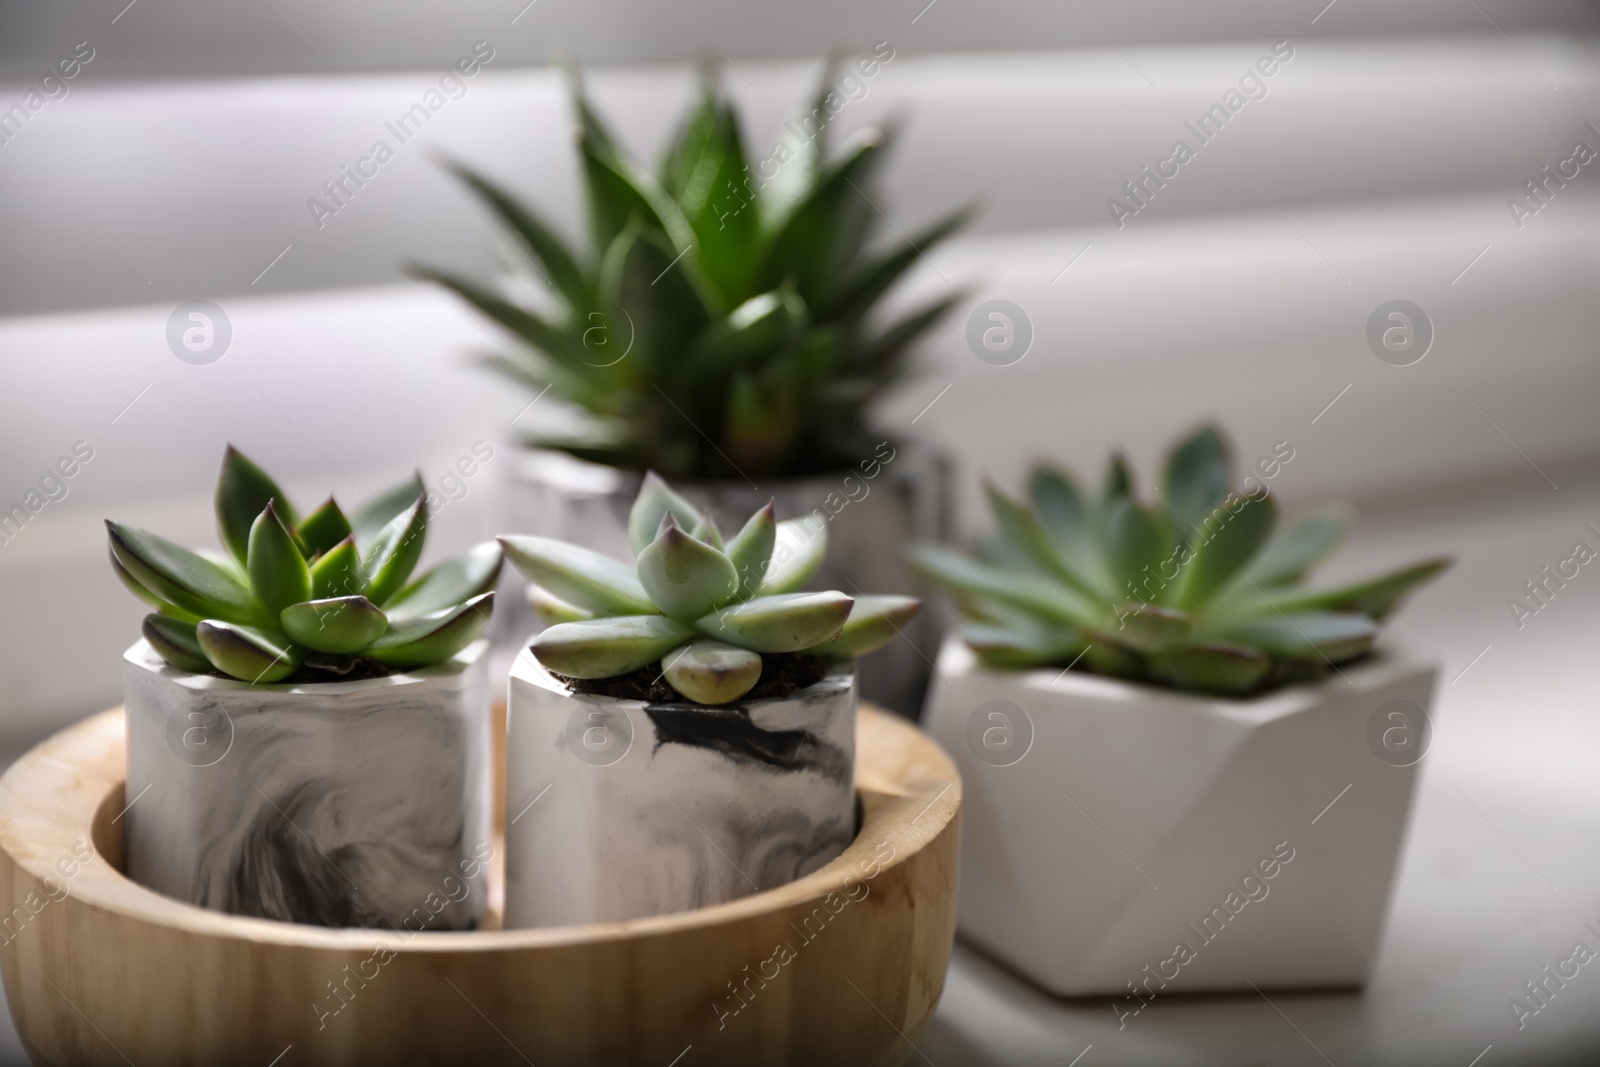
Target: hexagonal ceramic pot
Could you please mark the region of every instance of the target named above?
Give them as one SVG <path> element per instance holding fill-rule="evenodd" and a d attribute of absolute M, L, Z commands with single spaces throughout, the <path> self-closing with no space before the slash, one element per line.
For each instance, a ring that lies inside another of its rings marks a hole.
<path fill-rule="evenodd" d="M 507 729 L 506 926 L 531 927 L 632 919 L 710 906 L 778 886 L 823 867 L 848 845 L 855 833 L 854 762 L 856 690 L 853 671 L 837 672 L 789 696 L 710 707 L 686 703 L 652 704 L 570 692 L 524 650 L 511 671 Z"/>
<path fill-rule="evenodd" d="M 759 490 L 743 479 L 719 482 L 674 482 L 674 488 L 713 517 L 725 533 L 736 532 L 755 511 L 774 498 L 779 519 L 801 518 L 828 531 L 829 553 L 808 589 L 836 589 L 854 596 L 863 592 L 917 594 L 920 584 L 905 564 L 903 546 L 914 541 L 939 542 L 950 536 L 949 464 L 932 448 L 885 445 L 855 469 L 794 479 L 762 479 Z M 571 541 L 622 560 L 633 558 L 626 522 L 643 475 L 581 460 L 559 452 L 529 448 L 517 454 L 509 472 L 499 529 Z M 940 613 L 927 609 L 906 626 L 901 638 L 858 663 L 858 687 L 864 697 L 913 717 L 919 710 L 943 629 Z M 497 629 L 518 637 L 536 625 L 524 599 L 522 578 L 508 566 L 505 580 L 515 586 L 499 599 Z"/>
<path fill-rule="evenodd" d="M 141 639 L 124 656 L 124 692 L 127 716 L 126 856 L 130 878 L 180 900 L 237 914 L 322 925 L 441 930 L 473 929 L 485 913 L 485 863 L 493 851 L 489 812 L 489 704 L 487 688 L 487 641 L 479 641 L 450 661 L 418 671 L 375 679 L 307 685 L 258 685 L 181 671 L 166 664 Z"/>
<path fill-rule="evenodd" d="M 1372 965 L 1416 781 L 1418 753 L 1425 753 L 1435 670 L 1391 654 L 1345 670 L 1319 685 L 1284 689 L 1246 702 L 1191 696 L 1074 671 L 996 672 L 981 669 L 967 646 L 952 638 L 941 651 L 938 683 L 931 688 L 925 726 L 957 760 L 966 793 L 959 920 L 964 935 L 1048 990 L 1059 995 L 1111 994 L 1124 1018 L 1161 993 L 1360 986 Z"/>

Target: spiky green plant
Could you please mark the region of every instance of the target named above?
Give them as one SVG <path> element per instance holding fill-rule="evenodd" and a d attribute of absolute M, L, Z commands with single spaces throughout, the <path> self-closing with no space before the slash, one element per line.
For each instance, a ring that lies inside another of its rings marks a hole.
<path fill-rule="evenodd" d="M 579 434 L 535 441 L 587 459 L 631 469 L 654 468 L 675 479 L 798 474 L 851 466 L 871 449 L 864 409 L 907 370 L 909 346 L 960 298 L 942 298 L 880 329 L 867 321 L 883 296 L 922 254 L 965 222 L 963 210 L 877 253 L 866 249 L 881 217 L 875 180 L 890 140 L 883 132 L 864 134 L 833 160 L 826 157 L 829 85 L 797 127 L 815 135 L 780 148 L 751 170 L 735 113 L 708 70 L 701 95 L 654 175 L 624 155 L 573 81 L 592 253 L 573 252 L 538 214 L 482 175 L 462 165 L 451 169 L 493 213 L 523 255 L 541 299 L 519 302 L 496 289 L 437 270 L 414 267 L 414 274 L 444 284 L 525 344 L 488 362 L 536 390 L 548 389 L 589 416 Z"/>
<path fill-rule="evenodd" d="M 1086 497 L 1066 471 L 1042 464 L 1030 475 L 1030 507 L 985 486 L 998 531 L 973 559 L 937 546 L 913 549 L 913 567 L 954 594 L 963 609 L 965 639 L 983 664 L 1000 670 L 1076 665 L 1093 672 L 1195 692 L 1243 696 L 1291 682 L 1312 680 L 1371 650 L 1381 622 L 1407 592 L 1448 566 L 1449 559 L 1433 559 L 1355 583 L 1315 591 L 1302 585 L 1309 572 L 1339 546 L 1348 525 L 1340 511 L 1312 512 L 1278 530 L 1276 503 L 1258 482 L 1253 492 L 1234 493 L 1229 448 L 1215 429 L 1202 428 L 1168 454 L 1158 504 L 1143 506 L 1134 496 L 1125 463 L 1115 455 L 1098 498 Z"/>
<path fill-rule="evenodd" d="M 385 493 L 347 519 L 332 497 L 303 519 L 277 485 L 262 469 L 229 445 L 222 464 L 214 501 L 223 554 L 189 550 L 149 532 L 107 520 L 113 569 L 131 592 L 157 609 L 143 621 L 143 636 L 169 665 L 196 673 L 219 672 L 250 683 L 274 683 L 300 673 L 304 681 L 336 681 L 353 673 L 369 675 L 419 668 L 446 660 L 476 640 L 487 625 L 503 554 L 489 541 L 412 578 L 424 546 L 428 516 L 425 491 L 418 476 Z"/>
<path fill-rule="evenodd" d="M 583 547 L 540 537 L 518 535 L 499 538 L 509 560 L 533 583 L 529 598 L 548 627 L 534 638 L 531 652 L 550 671 L 574 679 L 612 678 L 657 664 L 670 688 L 693 702 L 722 705 L 745 695 L 761 677 L 764 654 L 796 653 L 845 661 L 887 644 L 921 607 L 919 599 L 902 596 L 848 596 L 839 592 L 799 592 L 826 555 L 826 527 L 813 519 L 776 521 L 772 502 L 755 513 L 735 536 L 725 542 L 716 525 L 651 471 L 630 511 L 629 535 L 638 558 L 632 566 Z"/>

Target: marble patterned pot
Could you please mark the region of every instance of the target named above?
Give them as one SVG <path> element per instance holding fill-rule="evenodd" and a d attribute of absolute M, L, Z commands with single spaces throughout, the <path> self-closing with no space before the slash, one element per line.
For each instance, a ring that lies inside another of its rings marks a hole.
<path fill-rule="evenodd" d="M 127 718 L 127 872 L 135 881 L 180 900 L 235 914 L 329 926 L 464 930 L 476 928 L 485 909 L 484 864 L 490 855 L 488 641 L 480 640 L 451 660 L 419 671 L 376 679 L 309 685 L 258 685 L 181 671 L 165 664 L 142 639 L 124 655 L 124 693 Z"/>
<path fill-rule="evenodd" d="M 725 534 L 738 531 L 753 512 L 774 498 L 779 520 L 817 514 L 828 530 L 830 552 L 809 587 L 856 595 L 867 592 L 917 594 L 922 590 L 904 561 L 904 547 L 913 542 L 944 542 L 951 533 L 949 462 L 930 448 L 885 444 L 855 469 L 797 479 L 703 483 L 673 481 L 673 487 L 713 517 Z M 513 456 L 498 518 L 499 529 L 572 542 L 623 560 L 633 559 L 626 522 L 643 476 L 547 450 L 525 450 Z M 862 660 L 858 667 L 861 696 L 914 718 L 920 710 L 943 629 L 940 615 L 929 605 L 896 641 Z M 527 606 L 520 575 L 506 567 L 495 627 L 511 640 L 519 640 L 538 626 Z"/>
<path fill-rule="evenodd" d="M 786 698 L 751 701 L 713 708 L 686 703 L 653 704 L 572 693 L 525 651 L 512 666 L 507 723 L 506 927 L 515 928 L 625 920 L 701 908 L 774 888 L 823 867 L 854 839 L 856 815 L 854 784 L 856 687 L 853 672 L 837 672 Z"/>
<path fill-rule="evenodd" d="M 1419 769 L 1431 731 L 1427 718 L 1437 669 L 1391 652 L 1312 685 L 1286 688 L 1249 700 L 1209 699 L 1078 672 L 984 670 L 964 643 L 951 638 L 939 658 L 942 684 L 930 694 L 926 728 L 955 758 L 967 794 L 958 921 L 964 935 L 1056 995 L 1107 994 L 1124 1020 L 1162 993 L 1345 988 L 1363 985 L 1374 961 Z"/>

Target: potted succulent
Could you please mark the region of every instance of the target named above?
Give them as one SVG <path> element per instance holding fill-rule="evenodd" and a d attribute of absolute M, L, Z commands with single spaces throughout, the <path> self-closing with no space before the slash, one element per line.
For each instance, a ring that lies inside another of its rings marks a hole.
<path fill-rule="evenodd" d="M 472 929 L 484 914 L 483 865 L 489 852 L 487 641 L 482 640 L 503 555 L 492 541 L 412 577 L 424 547 L 429 512 L 420 478 L 407 481 L 348 517 L 332 498 L 303 517 L 265 471 L 229 446 L 216 489 L 216 517 L 225 554 L 189 550 L 149 532 L 108 521 L 112 567 L 131 592 L 155 607 L 123 661 L 127 719 L 126 857 L 131 878 L 180 900 L 244 915 L 336 926 Z"/>
<path fill-rule="evenodd" d="M 784 883 L 825 865 L 854 838 L 855 658 L 889 643 L 916 615 L 921 601 L 905 596 L 849 596 L 839 592 L 799 592 L 826 554 L 827 526 L 776 520 L 770 501 L 725 541 L 716 523 L 653 474 L 647 474 L 627 522 L 638 559 L 631 565 L 580 546 L 527 535 L 500 538 L 509 559 L 534 585 L 529 597 L 547 623 L 511 670 L 507 736 L 506 925 L 524 927 L 630 919 L 711 905 Z"/>
<path fill-rule="evenodd" d="M 1161 992 L 1360 985 L 1371 965 L 1425 737 L 1436 668 L 1374 646 L 1380 624 L 1407 593 L 1448 565 L 1436 559 L 1331 589 L 1306 589 L 1305 576 L 1339 545 L 1347 524 L 1339 512 L 1317 511 L 1279 528 L 1276 504 L 1255 470 L 1234 489 L 1227 445 L 1208 427 L 1182 442 L 1167 459 L 1159 502 L 1141 505 L 1119 458 L 1096 496 L 1082 494 L 1066 471 L 1043 465 L 1032 473 L 1027 504 L 987 490 L 999 534 L 972 558 L 933 546 L 914 550 L 917 569 L 955 594 L 965 622 L 961 636 L 945 643 L 927 713 L 928 728 L 957 757 L 966 791 L 960 923 L 969 937 L 1058 995 L 1112 993 L 1123 1020 Z M 1280 454 L 1257 465 L 1268 477 L 1282 466 Z"/>
<path fill-rule="evenodd" d="M 624 522 L 646 467 L 660 471 L 701 508 L 729 529 L 771 497 L 783 516 L 815 515 L 832 525 L 837 558 L 817 580 L 845 590 L 868 582 L 897 593 L 915 589 L 900 548 L 913 539 L 943 540 L 947 525 L 944 465 L 937 456 L 888 439 L 869 425 L 869 406 L 908 371 L 910 346 L 959 299 L 953 294 L 885 324 L 874 313 L 886 292 L 935 244 L 964 223 L 963 210 L 878 252 L 867 245 L 881 218 L 876 178 L 891 138 L 871 130 L 830 159 L 827 128 L 843 102 L 832 68 L 813 107 L 769 157 L 751 167 L 735 113 L 708 70 L 700 96 L 654 175 L 623 154 L 573 79 L 583 184 L 589 207 L 590 251 L 570 250 L 538 213 L 471 168 L 452 168 L 515 240 L 523 267 L 497 288 L 424 267 L 415 272 L 450 288 L 520 342 L 489 363 L 532 391 L 565 401 L 582 420 L 576 432 L 532 437 L 513 469 L 503 522 L 507 528 L 573 541 L 619 556 L 630 549 Z M 925 619 L 864 673 L 864 694 L 909 713 L 918 709 L 937 635 Z M 523 616 L 501 628 L 519 637 L 533 620 Z"/>

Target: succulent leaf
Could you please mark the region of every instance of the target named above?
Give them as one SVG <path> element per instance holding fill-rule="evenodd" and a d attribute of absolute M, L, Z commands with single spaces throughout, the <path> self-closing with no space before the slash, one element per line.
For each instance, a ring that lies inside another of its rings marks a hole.
<path fill-rule="evenodd" d="M 388 628 L 388 621 L 383 611 L 362 595 L 316 600 L 308 600 L 287 606 L 281 611 L 279 619 L 283 631 L 292 641 L 315 651 L 330 654 L 352 654 L 360 651 L 378 639 Z"/>
<path fill-rule="evenodd" d="M 563 600 L 599 615 L 653 614 L 657 611 L 632 567 L 588 549 L 546 538 L 523 535 L 509 535 L 498 538 L 508 560 L 527 578 Z"/>
<path fill-rule="evenodd" d="M 769 500 L 768 504 L 756 512 L 734 538 L 727 543 L 726 554 L 734 566 L 739 582 L 737 595 L 745 598 L 754 595 L 764 582 L 776 543 L 777 525 L 775 518 L 775 502 Z"/>
<path fill-rule="evenodd" d="M 116 562 L 140 585 L 160 599 L 194 615 L 247 624 L 265 621 L 266 616 L 248 587 L 232 573 L 196 553 L 156 535 L 107 520 L 111 551 Z"/>
<path fill-rule="evenodd" d="M 331 495 L 323 504 L 301 521 L 294 531 L 308 557 L 314 557 L 328 552 L 353 533 L 352 527 Z"/>
<path fill-rule="evenodd" d="M 432 613 L 461 603 L 494 589 L 498 580 L 504 556 L 498 543 L 491 541 L 478 544 L 464 553 L 436 565 L 412 580 L 384 606 L 391 621 L 398 621 Z"/>
<path fill-rule="evenodd" d="M 1173 609 L 1141 603 L 1122 605 L 1118 610 L 1119 636 L 1125 644 L 1140 652 L 1148 654 L 1158 653 L 1189 643 L 1195 629 L 1193 619 L 1186 613 Z"/>
<path fill-rule="evenodd" d="M 685 623 L 660 615 L 638 615 L 557 624 L 539 633 L 532 642 L 531 650 L 540 663 L 554 672 L 576 678 L 603 678 L 624 674 L 655 662 L 695 637 L 695 630 Z"/>
<path fill-rule="evenodd" d="M 1299 612 L 1282 615 L 1276 613 L 1238 622 L 1219 628 L 1216 635 L 1222 641 L 1258 648 L 1275 656 L 1322 660 L 1337 664 L 1368 652 L 1377 636 L 1378 628 L 1374 620 L 1358 612 Z"/>
<path fill-rule="evenodd" d="M 394 669 L 411 670 L 440 663 L 451 658 L 477 640 L 489 624 L 495 593 L 486 592 L 454 607 L 392 624 L 386 632 L 366 649 L 365 655 Z"/>
<path fill-rule="evenodd" d="M 312 596 L 321 599 L 365 594 L 366 584 L 362 570 L 360 553 L 352 536 L 345 539 L 323 555 L 310 567 L 312 582 Z"/>
<path fill-rule="evenodd" d="M 177 619 L 161 614 L 150 614 L 145 617 L 142 628 L 144 638 L 163 660 L 175 668 L 193 673 L 208 673 L 214 668 L 203 652 L 196 635 L 196 623 Z"/>
<path fill-rule="evenodd" d="M 196 625 L 197 640 L 207 659 L 219 670 L 233 678 L 253 684 L 268 684 L 280 681 L 295 672 L 303 663 L 303 652 L 281 633 L 207 618 Z"/>
<path fill-rule="evenodd" d="M 1338 510 L 1305 515 L 1287 527 L 1277 531 L 1251 565 L 1248 574 L 1252 582 L 1262 587 L 1302 582 L 1315 566 L 1332 554 L 1340 546 L 1350 526 L 1344 514 Z"/>
<path fill-rule="evenodd" d="M 851 611 L 853 599 L 837 591 L 760 596 L 736 603 L 705 615 L 695 621 L 695 627 L 701 634 L 760 653 L 782 653 L 806 650 L 833 640 L 840 632 Z"/>
<path fill-rule="evenodd" d="M 719 529 L 713 519 L 709 516 L 705 516 L 689 532 L 692 537 L 720 551 L 724 551 L 726 546 Z"/>
<path fill-rule="evenodd" d="M 739 578 L 731 560 L 722 552 L 680 529 L 669 514 L 663 518 L 663 529 L 656 539 L 640 553 L 636 566 L 638 579 L 652 602 L 665 614 L 686 621 L 694 620 L 733 599 L 738 594 Z"/>
<path fill-rule="evenodd" d="M 1037 627 L 1017 628 L 987 622 L 968 622 L 961 627 L 962 636 L 984 667 L 999 670 L 1023 670 L 1072 661 L 1084 650 L 1085 642 Z"/>
<path fill-rule="evenodd" d="M 1097 530 L 1101 555 L 1105 562 L 1117 598 L 1144 601 L 1154 600 L 1165 584 L 1162 578 L 1163 571 L 1176 568 L 1176 536 L 1169 519 L 1157 510 L 1143 508 L 1128 497 L 1114 497 L 1102 508 L 1098 517 Z"/>
<path fill-rule="evenodd" d="M 361 508 L 351 522 L 352 532 L 359 548 L 370 554 L 370 548 L 380 533 L 397 517 L 408 511 L 420 497 L 425 497 L 426 490 L 419 474 L 414 473 L 411 478 L 388 490 Z"/>
<path fill-rule="evenodd" d="M 1152 670 L 1160 677 L 1181 688 L 1197 692 L 1228 696 L 1244 695 L 1254 691 L 1267 676 L 1272 666 L 1272 659 L 1262 651 L 1242 646 L 1212 645 L 1197 645 L 1157 656 L 1152 662 Z"/>
<path fill-rule="evenodd" d="M 852 658 L 866 654 L 886 645 L 903 634 L 904 629 L 922 608 L 920 598 L 896 595 L 857 596 L 838 636 L 831 641 L 811 648 L 814 653 L 841 658 Z"/>
<path fill-rule="evenodd" d="M 569 304 L 577 308 L 592 302 L 593 292 L 576 261 L 556 234 L 540 217 L 501 188 L 470 168 L 457 164 L 450 167 L 454 174 L 469 185 L 519 236 L 526 247 L 542 264 L 546 276 Z"/>
<path fill-rule="evenodd" d="M 114 550 L 110 555 L 110 561 L 114 572 L 127 589 L 147 604 L 160 610 L 164 613 L 192 621 L 198 621 L 199 615 L 176 607 L 157 595 L 137 581 L 119 561 Z"/>
<path fill-rule="evenodd" d="M 545 626 L 552 626 L 561 623 L 587 620 L 595 617 L 593 613 L 562 600 L 535 583 L 530 582 L 526 588 L 527 601 L 536 618 Z"/>
<path fill-rule="evenodd" d="M 365 595 L 376 604 L 384 605 L 405 585 L 421 556 L 426 538 L 428 512 L 424 495 L 418 493 L 410 508 L 396 515 L 376 534 L 363 558 L 363 571 L 366 577 Z"/>
<path fill-rule="evenodd" d="M 1440 558 L 1404 567 L 1373 578 L 1330 589 L 1267 594 L 1266 600 L 1275 610 L 1290 614 L 1306 611 L 1360 612 L 1375 620 L 1386 619 L 1406 593 L 1449 567 L 1451 560 Z"/>
<path fill-rule="evenodd" d="M 680 528 L 691 529 L 703 518 L 700 512 L 653 471 L 646 474 L 630 511 L 629 522 L 629 536 L 636 556 L 655 540 L 665 515 L 671 514 Z"/>
<path fill-rule="evenodd" d="M 994 599 L 1068 628 L 1094 627 L 1109 622 L 1111 615 L 1109 605 L 1098 604 L 1069 587 L 1043 575 L 1019 573 L 969 559 L 950 550 L 920 545 L 909 556 L 913 568 L 927 577 L 963 594 Z"/>
<path fill-rule="evenodd" d="M 718 641 L 698 639 L 667 654 L 660 660 L 665 678 L 672 688 L 689 699 L 705 705 L 722 705 L 737 699 L 750 690 L 760 678 L 763 660 L 757 653 Z"/>
<path fill-rule="evenodd" d="M 270 615 L 275 615 L 290 605 L 309 599 L 313 590 L 310 571 L 291 533 L 278 516 L 273 504 L 269 503 L 257 518 L 251 529 L 246 566 L 251 586 L 257 599 Z"/>
<path fill-rule="evenodd" d="M 1231 498 L 1194 528 L 1189 544 L 1189 552 L 1176 581 L 1173 602 L 1182 609 L 1192 611 L 1209 601 L 1246 568 L 1271 535 L 1277 516 L 1276 506 L 1269 494 Z"/>
<path fill-rule="evenodd" d="M 1179 536 L 1186 541 L 1193 540 L 1195 528 L 1220 505 L 1229 492 L 1232 463 L 1227 444 L 1215 428 L 1205 425 L 1170 451 L 1165 465 L 1162 483 L 1163 503 L 1178 528 Z"/>
<path fill-rule="evenodd" d="M 785 520 L 777 524 L 772 554 L 764 577 L 756 591 L 760 595 L 774 595 L 798 591 L 810 580 L 826 557 L 828 540 L 826 523 L 813 515 L 802 518 Z"/>
<path fill-rule="evenodd" d="M 237 562 L 243 566 L 247 557 L 250 532 L 256 519 L 269 503 L 274 503 L 278 513 L 292 529 L 297 523 L 296 514 L 287 496 L 264 471 L 230 444 L 226 449 L 216 488 L 215 507 L 220 537 L 224 546 Z"/>
<path fill-rule="evenodd" d="M 1057 545 L 1069 550 L 1077 549 L 1092 537 L 1092 525 L 1088 508 L 1075 483 L 1067 472 L 1047 465 L 1040 465 L 1031 472 L 1029 486 L 1030 497 L 1041 524 L 1049 533 Z"/>

